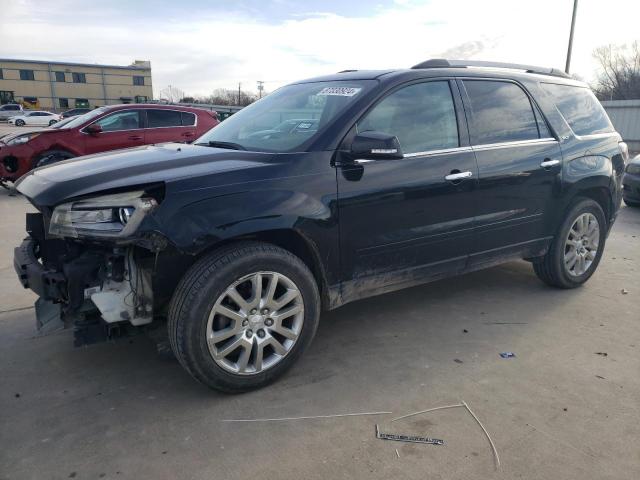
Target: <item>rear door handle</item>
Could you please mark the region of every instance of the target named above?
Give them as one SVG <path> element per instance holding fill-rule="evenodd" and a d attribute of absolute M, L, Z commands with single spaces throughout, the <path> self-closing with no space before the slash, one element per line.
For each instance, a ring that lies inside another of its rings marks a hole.
<path fill-rule="evenodd" d="M 135 136 L 129 136 L 128 138 L 131 140 L 142 140 L 142 136 L 138 136 L 134 135 Z"/>
<path fill-rule="evenodd" d="M 192 132 L 186 132 L 182 134 L 182 136 L 187 137 L 192 137 L 196 135 Z"/>
<path fill-rule="evenodd" d="M 451 174 L 445 176 L 445 180 L 450 181 L 459 181 L 464 179 L 471 178 L 473 174 L 472 173 L 471 171 L 464 171 L 466 172 L 462 172 L 450 173 Z"/>
<path fill-rule="evenodd" d="M 560 164 L 560 160 L 555 159 L 553 160 L 547 160 L 549 159 L 545 160 L 540 164 L 541 169 L 542 168 L 543 168 L 547 169 Z"/>

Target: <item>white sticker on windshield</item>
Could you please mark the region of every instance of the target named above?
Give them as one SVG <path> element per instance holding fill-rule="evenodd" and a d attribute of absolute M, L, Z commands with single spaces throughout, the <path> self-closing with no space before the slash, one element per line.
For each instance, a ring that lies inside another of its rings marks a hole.
<path fill-rule="evenodd" d="M 327 96 L 343 96 L 350 97 L 356 95 L 362 89 L 357 87 L 325 87 L 316 95 Z"/>

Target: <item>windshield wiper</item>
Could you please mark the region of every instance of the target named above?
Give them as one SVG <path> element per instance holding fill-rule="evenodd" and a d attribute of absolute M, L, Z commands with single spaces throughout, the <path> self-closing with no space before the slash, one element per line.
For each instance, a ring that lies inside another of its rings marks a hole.
<path fill-rule="evenodd" d="M 206 143 L 199 143 L 195 145 L 214 147 L 226 149 L 239 150 L 246 150 L 246 148 L 239 144 L 231 142 L 219 141 L 209 141 Z"/>

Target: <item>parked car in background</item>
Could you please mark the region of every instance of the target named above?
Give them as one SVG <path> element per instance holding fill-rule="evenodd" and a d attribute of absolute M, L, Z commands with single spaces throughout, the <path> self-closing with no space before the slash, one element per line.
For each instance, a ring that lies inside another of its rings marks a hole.
<path fill-rule="evenodd" d="M 556 70 L 530 66 L 432 60 L 404 70 L 347 71 L 285 86 L 238 112 L 189 145 L 166 144 L 85 157 L 36 170 L 22 177 L 16 187 L 40 212 L 27 214 L 28 238 L 15 250 L 14 265 L 21 283 L 37 293 L 36 314 L 40 330 L 73 327 L 76 346 L 101 341 L 129 332 L 165 329 L 173 352 L 183 367 L 202 384 L 231 393 L 265 386 L 284 373 L 310 344 L 318 326 L 320 312 L 360 299 L 518 259 L 531 261 L 535 274 L 549 286 L 570 290 L 584 284 L 596 271 L 622 199 L 622 178 L 629 151 L 589 87 Z M 540 315 L 558 308 L 559 299 L 549 306 L 540 305 Z M 294 126 L 281 127 L 287 117 L 295 119 Z M 363 336 L 376 334 L 363 325 Z"/>
<path fill-rule="evenodd" d="M 17 115 L 22 115 L 23 111 L 23 107 L 18 104 L 7 104 L 0 106 L 0 121 L 6 121 L 10 118 Z"/>
<path fill-rule="evenodd" d="M 76 108 L 74 109 L 68 110 L 64 112 L 61 114 L 62 118 L 66 118 L 73 117 L 87 113 L 91 111 L 93 109 L 87 108 Z"/>
<path fill-rule="evenodd" d="M 627 165 L 625 169 L 625 173 L 623 179 L 623 199 L 627 205 L 635 207 L 640 207 L 640 154 L 634 157 Z"/>
<path fill-rule="evenodd" d="M 79 116 L 71 118 L 69 122 L 60 128 L 55 128 L 15 133 L 0 139 L 0 181 L 14 181 L 31 169 L 58 161 L 84 155 L 124 148 L 166 142 L 190 142 L 218 124 L 216 112 L 190 107 L 136 104 L 101 107 Z"/>
<path fill-rule="evenodd" d="M 9 124 L 17 126 L 51 126 L 61 119 L 61 115 L 46 111 L 26 111 L 19 115 L 13 116 L 8 119 Z"/>

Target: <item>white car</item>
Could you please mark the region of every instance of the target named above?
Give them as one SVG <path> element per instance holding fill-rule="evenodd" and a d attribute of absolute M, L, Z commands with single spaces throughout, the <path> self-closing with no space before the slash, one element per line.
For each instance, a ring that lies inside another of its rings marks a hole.
<path fill-rule="evenodd" d="M 20 115 L 15 116 L 8 119 L 8 123 L 17 126 L 31 125 L 36 126 L 50 126 L 61 120 L 61 116 L 52 112 L 42 111 L 28 111 Z"/>

